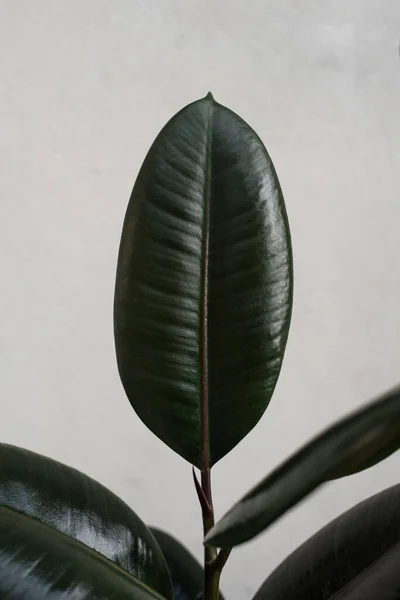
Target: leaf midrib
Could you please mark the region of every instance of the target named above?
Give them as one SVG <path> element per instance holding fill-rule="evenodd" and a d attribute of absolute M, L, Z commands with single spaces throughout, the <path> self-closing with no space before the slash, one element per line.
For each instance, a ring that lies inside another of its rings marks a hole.
<path fill-rule="evenodd" d="M 208 402 L 209 398 L 208 379 L 208 287 L 209 253 L 210 219 L 211 173 L 212 137 L 212 129 L 213 109 L 212 98 L 210 98 L 208 104 L 208 112 L 206 138 L 205 173 L 205 200 L 203 226 L 203 235 L 202 262 L 203 268 L 202 277 L 201 300 L 201 312 L 200 316 L 201 322 L 201 425 L 201 435 L 202 465 L 203 469 L 210 469 L 209 421 Z"/>

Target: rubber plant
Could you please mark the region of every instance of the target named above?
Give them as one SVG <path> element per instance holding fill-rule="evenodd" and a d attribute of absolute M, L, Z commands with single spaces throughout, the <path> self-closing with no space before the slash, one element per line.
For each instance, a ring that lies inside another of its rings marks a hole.
<path fill-rule="evenodd" d="M 228 453 L 255 427 L 269 404 L 280 373 L 291 320 L 293 288 L 292 248 L 285 204 L 274 166 L 260 138 L 241 118 L 208 95 L 182 109 L 164 127 L 152 145 L 139 172 L 125 215 L 117 267 L 114 309 L 116 355 L 121 380 L 130 403 L 145 425 L 191 466 L 202 515 L 204 555 L 203 567 L 174 536 L 146 525 L 121 499 L 86 475 L 56 461 L 15 446 L 0 443 L 0 598 L 6 600 L 173 600 L 218 600 L 220 574 L 233 548 L 255 537 L 322 484 L 369 468 L 400 448 L 400 388 L 391 390 L 325 430 L 268 475 L 215 523 L 211 484 L 212 467 Z M 265 581 L 253 600 L 395 600 L 400 588 L 400 485 L 396 485 L 368 499 L 334 520 L 286 559 Z"/>

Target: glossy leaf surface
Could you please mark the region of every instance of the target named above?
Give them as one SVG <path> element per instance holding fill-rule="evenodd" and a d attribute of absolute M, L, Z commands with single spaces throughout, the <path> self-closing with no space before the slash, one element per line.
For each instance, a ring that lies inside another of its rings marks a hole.
<path fill-rule="evenodd" d="M 188 549 L 180 542 L 169 534 L 151 526 L 150 528 L 160 547 L 164 555 L 169 569 L 174 590 L 174 600 L 198 600 L 202 598 L 204 581 L 204 569 L 198 561 Z M 224 600 L 220 592 L 219 599 Z"/>
<path fill-rule="evenodd" d="M 0 506 L 7 507 L 39 521 L 79 541 L 100 553 L 167 598 L 172 598 L 172 589 L 168 571 L 163 555 L 155 539 L 147 527 L 127 505 L 109 490 L 94 480 L 74 469 L 51 459 L 24 449 L 5 444 L 0 444 Z"/>
<path fill-rule="evenodd" d="M 302 448 L 247 494 L 211 529 L 205 539 L 206 543 L 217 546 L 228 547 L 240 544 L 256 536 L 288 510 L 323 483 L 361 471 L 377 463 L 400 447 L 400 387 L 336 423 Z"/>
<path fill-rule="evenodd" d="M 253 600 L 398 600 L 400 587 L 400 485 L 397 485 L 369 498 L 338 517 L 318 532 L 287 558 L 267 579 L 255 595 Z"/>
<path fill-rule="evenodd" d="M 0 506 L 0 596 L 2 600 L 162 600 L 161 596 L 149 588 L 112 562 L 75 540 L 31 518 Z"/>
<path fill-rule="evenodd" d="M 268 405 L 280 371 L 289 328 L 292 299 L 292 262 L 289 230 L 282 192 L 271 160 L 258 136 L 239 116 L 215 102 L 210 93 L 206 98 L 188 105 L 169 121 L 154 142 L 139 173 L 125 216 L 118 261 L 114 308 L 115 341 L 120 376 L 129 400 L 142 421 L 171 448 L 198 468 L 210 467 L 231 450 L 257 423 Z"/>

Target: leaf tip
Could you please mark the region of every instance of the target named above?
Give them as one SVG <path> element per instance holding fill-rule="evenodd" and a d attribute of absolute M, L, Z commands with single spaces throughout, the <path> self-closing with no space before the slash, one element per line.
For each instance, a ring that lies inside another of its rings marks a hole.
<path fill-rule="evenodd" d="M 205 97 L 206 100 L 214 101 L 214 99 L 213 95 L 210 90 Z"/>
<path fill-rule="evenodd" d="M 219 545 L 218 544 L 214 542 L 213 527 L 206 535 L 203 541 L 203 545 L 205 546 L 212 547 L 216 547 Z"/>

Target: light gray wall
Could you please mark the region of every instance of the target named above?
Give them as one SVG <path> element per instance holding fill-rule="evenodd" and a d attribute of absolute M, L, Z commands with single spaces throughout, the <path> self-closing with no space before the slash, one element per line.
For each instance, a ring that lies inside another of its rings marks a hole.
<path fill-rule="evenodd" d="M 284 367 L 272 404 L 257 429 L 214 469 L 214 494 L 218 515 L 262 476 L 317 430 L 400 380 L 400 59 L 400 0 L 218 0 L 0 0 L 0 274 L 0 439 L 47 454 L 91 474 L 124 498 L 148 522 L 163 526 L 180 537 L 201 557 L 200 516 L 193 489 L 190 468 L 149 433 L 134 414 L 119 383 L 113 347 L 112 308 L 115 268 L 122 221 L 132 186 L 146 151 L 163 124 L 182 106 L 212 91 L 217 100 L 235 110 L 257 130 L 273 157 L 284 190 L 293 236 L 296 282 L 292 328 Z M 222 579 L 228 599 L 247 599 L 276 564 L 327 521 L 367 495 L 399 481 L 399 453 L 370 471 L 328 486 L 287 515 L 261 537 L 235 551 Z"/>

